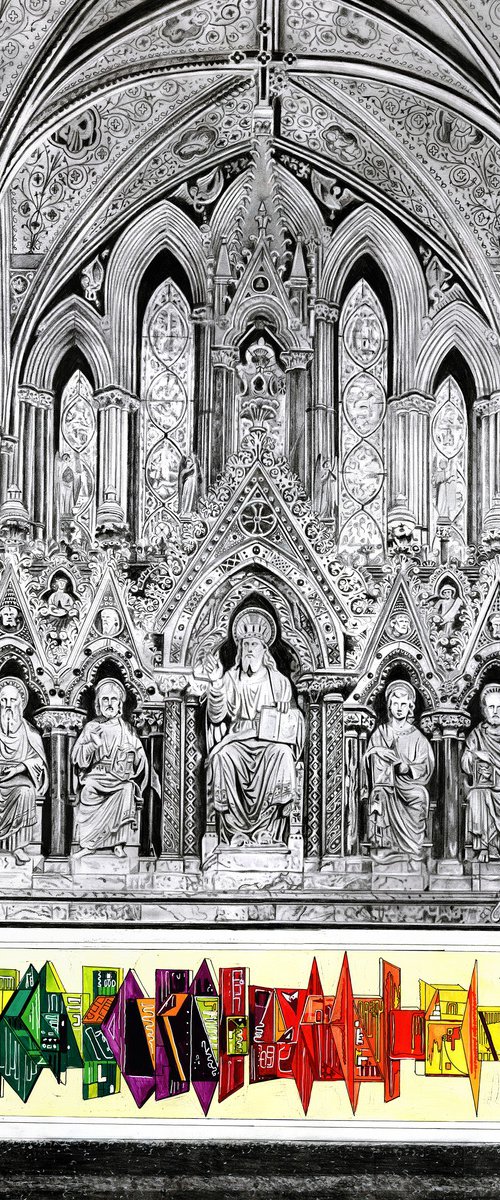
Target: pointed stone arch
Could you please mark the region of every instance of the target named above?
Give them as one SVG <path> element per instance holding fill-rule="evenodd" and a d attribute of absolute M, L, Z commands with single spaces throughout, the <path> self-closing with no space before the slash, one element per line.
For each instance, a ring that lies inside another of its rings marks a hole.
<path fill-rule="evenodd" d="M 115 347 L 115 383 L 129 391 L 135 392 L 137 388 L 135 351 L 137 327 L 137 300 L 140 281 L 149 264 L 161 250 L 168 250 L 179 262 L 189 280 L 194 304 L 202 304 L 205 299 L 207 274 L 205 254 L 200 231 L 191 219 L 171 202 L 164 200 L 129 224 L 111 254 L 105 282 L 105 310 L 108 318 L 111 344 Z"/>
<path fill-rule="evenodd" d="M 364 255 L 372 257 L 386 278 L 393 305 L 394 371 L 393 389 L 396 395 L 414 386 L 414 372 L 422 324 L 427 312 L 427 300 L 423 272 L 411 247 L 397 227 L 385 213 L 365 204 L 347 215 L 334 236 L 324 264 L 321 287 L 325 299 L 340 304 L 345 283 L 356 261 Z"/>
<path fill-rule="evenodd" d="M 61 301 L 40 324 L 36 340 L 28 356 L 23 376 L 25 384 L 43 391 L 52 391 L 57 367 L 68 350 L 75 347 L 79 349 L 87 361 L 92 372 L 95 388 L 100 389 L 110 385 L 113 378 L 112 361 L 102 319 L 82 297 L 73 296 Z"/>
<path fill-rule="evenodd" d="M 477 396 L 487 395 L 500 388 L 500 353 L 492 338 L 490 329 L 484 320 L 465 302 L 456 300 L 439 312 L 433 320 L 429 334 L 421 350 L 416 363 L 415 386 L 421 390 L 431 392 L 441 364 L 451 351 L 457 349 L 468 364 L 474 378 Z"/>

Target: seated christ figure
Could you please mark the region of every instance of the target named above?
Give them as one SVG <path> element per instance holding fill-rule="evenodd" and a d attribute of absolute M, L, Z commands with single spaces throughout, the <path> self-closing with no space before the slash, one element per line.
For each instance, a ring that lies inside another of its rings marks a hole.
<path fill-rule="evenodd" d="M 236 619 L 232 630 L 237 650 L 235 666 L 224 672 L 217 654 L 210 654 L 204 663 L 209 682 L 207 704 L 208 739 L 207 784 L 210 798 L 219 818 L 219 842 L 234 846 L 283 844 L 286 840 L 292 803 L 296 793 L 296 763 L 303 746 L 303 716 L 293 704 L 290 680 L 279 671 L 269 648 L 276 639 L 276 624 L 269 614 L 257 608 L 247 608 Z"/>

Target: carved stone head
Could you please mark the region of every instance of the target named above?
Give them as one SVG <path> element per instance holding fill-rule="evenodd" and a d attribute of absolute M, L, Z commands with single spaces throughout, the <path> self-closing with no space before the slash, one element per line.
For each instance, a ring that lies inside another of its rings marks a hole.
<path fill-rule="evenodd" d="M 416 699 L 416 694 L 415 690 L 411 684 L 404 680 L 394 680 L 388 686 L 385 693 L 388 717 L 400 721 L 407 720 L 412 721 L 414 716 L 414 711 Z"/>
<path fill-rule="evenodd" d="M 97 715 L 101 717 L 105 720 L 113 720 L 121 716 L 126 694 L 124 687 L 117 679 L 107 678 L 102 680 L 96 685 L 95 692 L 95 707 Z"/>
<path fill-rule="evenodd" d="M 0 726 L 4 734 L 11 734 L 17 731 L 22 722 L 24 710 L 28 701 L 28 693 L 24 684 L 16 678 L 7 677 L 0 681 Z"/>
<path fill-rule="evenodd" d="M 496 729 L 500 728 L 500 683 L 498 684 L 489 684 L 482 690 L 480 700 L 481 710 L 485 721 Z"/>

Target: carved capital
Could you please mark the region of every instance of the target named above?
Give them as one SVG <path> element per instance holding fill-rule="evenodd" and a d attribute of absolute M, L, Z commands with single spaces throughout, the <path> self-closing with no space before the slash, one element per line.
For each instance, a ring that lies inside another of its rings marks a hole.
<path fill-rule="evenodd" d="M 133 713 L 132 722 L 139 736 L 143 737 L 147 737 L 161 734 L 163 730 L 164 710 L 162 707 L 154 706 L 150 707 L 146 706 Z"/>
<path fill-rule="evenodd" d="M 339 312 L 339 305 L 323 299 L 317 299 L 315 305 L 316 320 L 322 320 L 326 322 L 334 323 L 338 320 Z"/>
<path fill-rule="evenodd" d="M 57 733 L 69 735 L 75 735 L 82 729 L 86 719 L 85 711 L 65 707 L 60 709 L 52 708 L 39 709 L 34 716 L 35 724 L 44 736 Z"/>
<path fill-rule="evenodd" d="M 474 411 L 479 419 L 495 415 L 500 412 L 500 391 L 496 391 L 489 396 L 484 396 L 477 399 L 474 403 Z"/>
<path fill-rule="evenodd" d="M 135 412 L 139 407 L 139 402 L 137 397 L 118 386 L 110 386 L 96 392 L 94 398 L 97 407 L 101 410 L 105 410 L 111 408 L 115 408 L 129 412 Z"/>
<path fill-rule="evenodd" d="M 312 360 L 313 354 L 312 350 L 304 349 L 295 349 L 282 354 L 282 360 L 285 366 L 286 371 L 299 370 L 305 370 L 310 364 Z"/>
<path fill-rule="evenodd" d="M 234 370 L 239 360 L 238 352 L 234 347 L 217 347 L 213 346 L 211 353 L 213 366 L 223 368 L 229 370 Z"/>
<path fill-rule="evenodd" d="M 449 705 L 431 710 L 423 715 L 420 721 L 420 726 L 423 732 L 437 738 L 445 737 L 463 740 L 465 734 L 465 730 L 469 728 L 471 723 L 470 715 L 464 710 L 458 710 Z"/>
<path fill-rule="evenodd" d="M 330 700 L 341 699 L 338 689 L 342 681 L 336 675 L 318 675 L 304 674 L 297 680 L 297 688 L 300 694 L 309 699 L 311 703 L 319 703 L 326 698 Z"/>
<path fill-rule="evenodd" d="M 410 414 L 416 411 L 424 415 L 429 415 L 435 404 L 435 398 L 427 394 L 417 391 L 412 391 L 388 399 L 388 412 L 396 416 L 402 413 Z"/>
<path fill-rule="evenodd" d="M 367 707 L 360 706 L 351 708 L 344 707 L 343 718 L 344 732 L 358 734 L 363 732 L 369 734 L 373 733 L 376 723 L 376 718 L 373 710 Z"/>
<path fill-rule="evenodd" d="M 45 409 L 49 409 L 53 406 L 54 400 L 54 393 L 50 391 L 40 389 L 30 385 L 21 385 L 18 389 L 18 400 L 23 403 L 28 404 L 36 408 Z"/>
<path fill-rule="evenodd" d="M 191 318 L 194 324 L 207 325 L 211 323 L 211 316 L 210 309 L 205 305 L 195 305 L 192 311 Z"/>

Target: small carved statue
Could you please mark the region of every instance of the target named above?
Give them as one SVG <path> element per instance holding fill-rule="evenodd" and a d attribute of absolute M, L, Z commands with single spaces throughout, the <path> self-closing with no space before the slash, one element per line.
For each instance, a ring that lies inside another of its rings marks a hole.
<path fill-rule="evenodd" d="M 432 475 L 432 483 L 434 495 L 434 501 L 437 513 L 438 519 L 447 522 L 452 522 L 455 518 L 457 511 L 457 481 L 455 467 L 451 461 L 442 457 L 434 459 Z"/>
<path fill-rule="evenodd" d="M 336 493 L 337 477 L 336 460 L 332 461 L 319 454 L 316 459 L 314 478 L 314 510 L 318 517 L 325 519 L 331 519 L 335 516 L 336 504 Z"/>
<path fill-rule="evenodd" d="M 467 832 L 471 839 L 473 851 L 480 862 L 500 857 L 500 684 L 488 684 L 481 692 L 480 702 L 483 719 L 468 735 L 461 761 L 461 766 L 467 778 L 467 811 L 466 820 Z"/>
<path fill-rule="evenodd" d="M 40 609 L 40 615 L 46 620 L 47 638 L 48 642 L 62 643 L 67 641 L 70 635 L 72 625 L 79 612 L 79 605 L 68 586 L 68 579 L 63 575 L 56 575 L 53 579 L 50 591 L 45 602 Z"/>
<path fill-rule="evenodd" d="M 56 454 L 54 475 L 55 503 L 59 526 L 73 518 L 82 487 L 82 468 L 80 455 L 75 452 L 74 458 L 69 452 L 65 451 L 61 454 Z"/>
<path fill-rule="evenodd" d="M 202 489 L 202 476 L 201 467 L 198 457 L 193 453 L 182 456 L 179 464 L 178 481 L 178 507 L 179 515 L 184 516 L 196 512 Z"/>
<path fill-rule="evenodd" d="M 460 620 L 460 614 L 463 607 L 463 601 L 456 586 L 450 582 L 443 582 L 437 595 L 432 597 L 433 607 L 433 613 L 432 617 L 433 623 L 443 638 L 448 639 L 456 628 Z"/>
<path fill-rule="evenodd" d="M 77 811 L 75 838 L 80 847 L 80 856 L 97 851 L 113 850 L 117 857 L 126 857 L 125 849 L 131 831 L 137 828 L 137 813 L 148 778 L 147 759 L 139 738 L 121 716 L 126 695 L 124 687 L 115 679 L 108 678 L 100 681 L 95 687 L 95 702 L 96 718 L 87 722 L 73 747 L 72 760 L 78 771 L 82 785 Z"/>
<path fill-rule="evenodd" d="M 36 799 L 44 796 L 48 785 L 48 767 L 41 737 L 38 733 L 22 716 L 28 700 L 28 693 L 23 683 L 15 678 L 5 678 L 0 681 L 0 849 L 13 854 L 19 865 L 28 862 L 29 857 L 24 848 L 32 839 L 36 816 Z"/>
<path fill-rule="evenodd" d="M 237 651 L 235 666 L 224 673 L 217 654 L 210 654 L 204 662 L 209 681 L 207 709 L 209 749 L 207 783 L 214 807 L 220 818 L 220 841 L 236 847 L 254 844 L 261 846 L 285 843 L 289 816 L 297 785 L 295 765 L 303 747 L 303 718 L 298 709 L 292 706 L 292 691 L 289 679 L 278 670 L 270 649 L 276 638 L 276 623 L 265 611 L 249 607 L 237 617 L 233 630 Z"/>
<path fill-rule="evenodd" d="M 372 784 L 369 799 L 369 823 L 368 836 L 372 849 L 387 851 L 392 859 L 405 858 L 410 862 L 422 860 L 429 807 L 429 794 L 427 788 L 434 766 L 434 755 L 430 744 L 426 738 L 414 725 L 415 688 L 405 680 L 394 680 L 386 688 L 387 721 L 374 730 L 367 749 L 366 758 L 370 763 Z"/>

